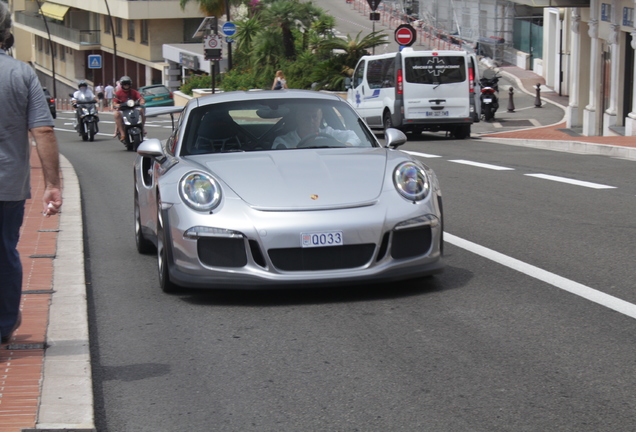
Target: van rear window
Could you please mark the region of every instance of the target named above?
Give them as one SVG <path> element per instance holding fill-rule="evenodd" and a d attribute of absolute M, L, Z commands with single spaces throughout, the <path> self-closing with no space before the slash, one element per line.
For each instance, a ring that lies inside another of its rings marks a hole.
<path fill-rule="evenodd" d="M 425 84 L 448 84 L 462 82 L 466 80 L 466 75 L 465 58 L 461 56 L 424 56 L 422 57 L 407 57 L 404 59 L 405 69 L 405 80 L 410 83 Z"/>

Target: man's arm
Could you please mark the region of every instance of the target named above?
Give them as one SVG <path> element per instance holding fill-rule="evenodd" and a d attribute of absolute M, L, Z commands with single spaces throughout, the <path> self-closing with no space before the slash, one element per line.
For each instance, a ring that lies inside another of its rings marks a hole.
<path fill-rule="evenodd" d="M 42 166 L 45 183 L 45 190 L 43 196 L 44 215 L 49 216 L 58 213 L 62 203 L 62 199 L 61 186 L 59 172 L 59 152 L 56 137 L 52 126 L 33 127 L 30 131 L 36 143 L 36 149 Z"/>

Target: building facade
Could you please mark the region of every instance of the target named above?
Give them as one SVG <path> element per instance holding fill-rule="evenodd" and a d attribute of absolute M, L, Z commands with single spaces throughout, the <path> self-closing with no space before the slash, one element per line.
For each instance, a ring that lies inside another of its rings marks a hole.
<path fill-rule="evenodd" d="M 41 0 L 8 0 L 13 15 L 15 40 L 13 51 L 16 58 L 29 63 L 36 69 L 42 85 L 58 98 L 63 98 L 76 89 L 78 81 L 85 80 L 93 87 L 99 84 L 114 83 L 123 75 L 131 76 L 135 87 L 160 83 L 179 86 L 181 69 L 172 67 L 164 60 L 162 45 L 195 43 L 193 36 L 204 17 L 193 0 L 182 11 L 179 0 L 57 0 L 53 2 Z"/>

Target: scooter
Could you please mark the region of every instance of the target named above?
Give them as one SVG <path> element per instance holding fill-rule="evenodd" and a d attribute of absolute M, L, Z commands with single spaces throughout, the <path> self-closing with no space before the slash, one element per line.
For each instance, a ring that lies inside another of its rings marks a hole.
<path fill-rule="evenodd" d="M 500 77 L 494 73 L 491 77 L 483 77 L 480 79 L 481 89 L 480 102 L 481 100 L 481 113 L 485 121 L 490 121 L 495 118 L 495 113 L 499 107 L 497 94 L 498 92 L 498 82 Z"/>
<path fill-rule="evenodd" d="M 88 101 L 72 99 L 72 105 L 76 111 L 76 121 L 75 128 L 84 141 L 94 141 L 94 137 L 99 131 L 98 124 L 99 120 L 97 106 L 96 102 L 93 100 Z"/>
<path fill-rule="evenodd" d="M 141 112 L 143 106 L 139 104 L 139 101 L 128 100 L 128 101 L 120 106 L 120 110 L 122 114 L 122 120 L 124 127 L 124 136 L 120 138 L 122 142 L 128 151 L 136 151 L 139 145 L 143 140 L 143 124 Z"/>

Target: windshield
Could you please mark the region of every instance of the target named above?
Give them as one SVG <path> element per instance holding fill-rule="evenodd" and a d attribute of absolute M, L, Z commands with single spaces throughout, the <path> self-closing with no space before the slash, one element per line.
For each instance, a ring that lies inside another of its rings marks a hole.
<path fill-rule="evenodd" d="M 187 155 L 246 151 L 297 150 L 304 148 L 371 147 L 379 146 L 377 140 L 350 106 L 345 101 L 334 101 L 287 99 L 272 99 L 231 102 L 212 104 L 193 109 L 188 117 L 180 155 Z"/>
<path fill-rule="evenodd" d="M 404 62 L 405 64 L 405 79 L 407 82 L 421 84 L 450 84 L 466 81 L 466 70 L 464 57 L 460 56 L 422 56 L 420 57 L 406 57 Z"/>

